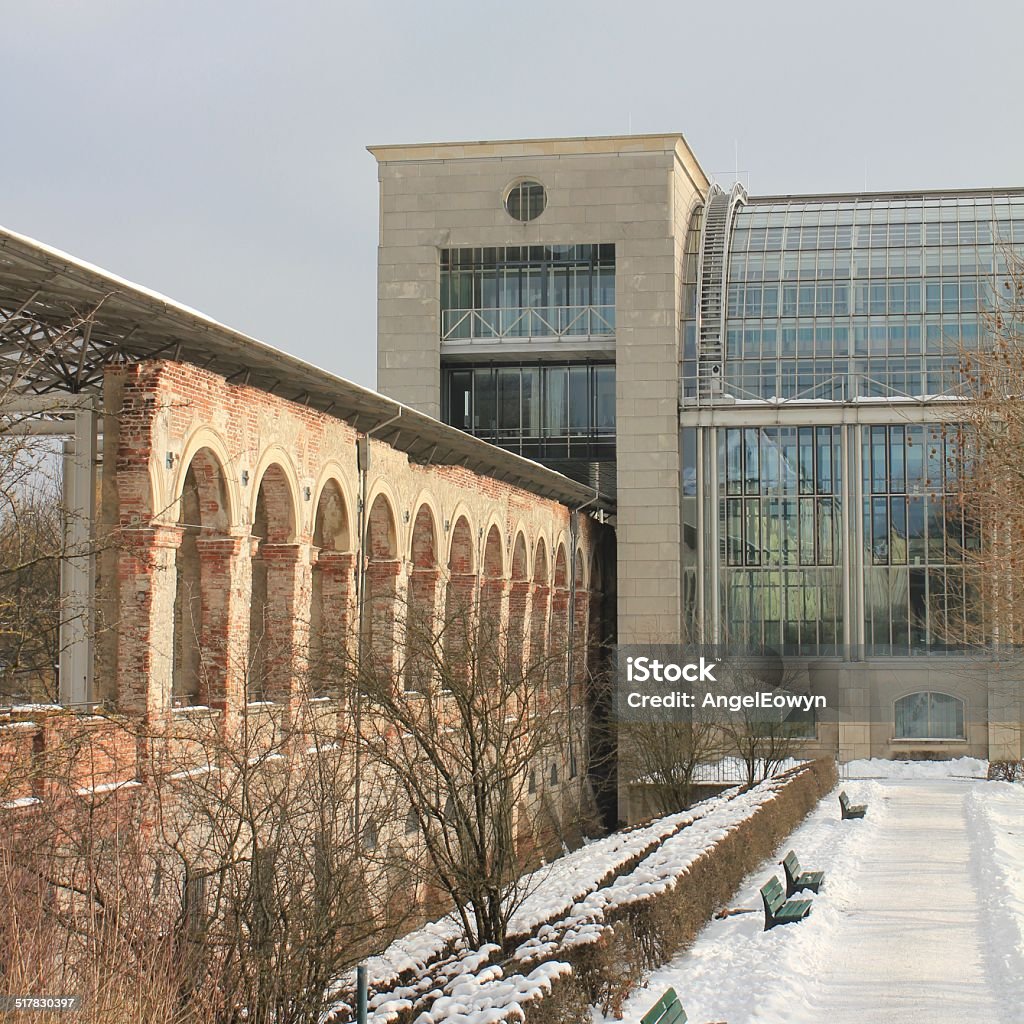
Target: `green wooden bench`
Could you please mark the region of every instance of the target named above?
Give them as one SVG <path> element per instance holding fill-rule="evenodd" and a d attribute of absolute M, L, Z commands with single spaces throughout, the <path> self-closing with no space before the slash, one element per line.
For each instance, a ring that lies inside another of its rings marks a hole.
<path fill-rule="evenodd" d="M 769 882 L 760 889 L 764 905 L 765 919 L 764 931 L 769 930 L 777 925 L 800 921 L 810 913 L 812 900 L 787 900 L 783 887 L 777 876 L 773 876 Z"/>
<path fill-rule="evenodd" d="M 686 1024 L 687 1016 L 680 1003 L 674 988 L 669 988 L 647 1013 L 641 1019 L 641 1024 Z"/>
<path fill-rule="evenodd" d="M 796 892 L 806 890 L 818 893 L 824 880 L 824 871 L 803 871 L 795 852 L 791 850 L 785 856 L 782 862 L 786 877 L 786 894 L 787 898 Z"/>
<path fill-rule="evenodd" d="M 841 816 L 843 820 L 858 818 L 864 818 L 867 810 L 867 805 L 852 805 L 845 791 L 841 791 L 839 795 L 839 801 L 841 809 Z"/>

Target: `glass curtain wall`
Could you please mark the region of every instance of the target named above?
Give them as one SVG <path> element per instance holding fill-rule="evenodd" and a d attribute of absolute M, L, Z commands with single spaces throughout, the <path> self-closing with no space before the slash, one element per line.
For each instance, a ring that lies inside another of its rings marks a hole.
<path fill-rule="evenodd" d="M 940 424 L 868 426 L 862 432 L 865 593 L 865 636 L 868 652 L 885 656 L 961 648 L 966 636 L 964 551 L 978 546 L 979 539 L 958 513 L 955 497 L 953 440 Z"/>
<path fill-rule="evenodd" d="M 530 458 L 613 460 L 615 456 L 615 366 L 609 363 L 544 364 L 462 366 L 445 368 L 442 373 L 445 422 Z"/>
<path fill-rule="evenodd" d="M 722 609 L 724 641 L 768 647 L 790 654 L 836 654 L 842 641 L 842 618 L 841 427 L 772 427 L 721 429 L 718 448 L 720 490 L 719 513 L 723 561 Z"/>
<path fill-rule="evenodd" d="M 842 397 L 943 394 L 956 388 L 960 349 L 979 345 L 984 310 L 992 308 L 1006 274 L 1006 249 L 1024 243 L 1024 195 L 899 198 L 867 197 L 845 200 L 754 202 L 737 210 L 730 244 L 726 336 L 726 389 L 741 397 Z"/>
<path fill-rule="evenodd" d="M 441 337 L 450 341 L 482 339 L 522 338 L 541 336 L 578 338 L 615 335 L 615 248 L 614 244 L 552 245 L 446 249 L 441 251 Z"/>

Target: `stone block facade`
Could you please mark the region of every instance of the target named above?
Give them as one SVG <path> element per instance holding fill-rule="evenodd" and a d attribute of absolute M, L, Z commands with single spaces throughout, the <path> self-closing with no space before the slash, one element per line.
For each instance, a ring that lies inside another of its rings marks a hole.
<path fill-rule="evenodd" d="M 708 180 L 681 135 L 671 134 L 612 137 L 370 147 L 379 164 L 381 221 L 378 266 L 378 387 L 386 394 L 437 418 L 441 411 L 441 323 L 439 253 L 444 248 L 584 244 L 615 244 L 615 302 L 618 629 L 622 642 L 674 642 L 681 632 L 681 591 L 678 394 L 685 245 L 691 219 L 708 188 Z M 502 206 L 504 196 L 515 182 L 530 179 L 542 183 L 548 202 L 541 216 L 524 224 L 513 220 Z"/>

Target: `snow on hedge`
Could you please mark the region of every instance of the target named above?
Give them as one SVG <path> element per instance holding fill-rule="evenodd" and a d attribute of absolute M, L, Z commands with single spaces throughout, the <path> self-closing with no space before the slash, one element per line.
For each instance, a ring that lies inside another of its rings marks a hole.
<path fill-rule="evenodd" d="M 721 797 L 706 801 L 705 813 L 686 828 L 669 837 L 630 871 L 576 903 L 567 916 L 557 923 L 540 928 L 535 936 L 520 945 L 514 954 L 517 959 L 528 962 L 554 955 L 561 949 L 597 941 L 607 927 L 603 923 L 613 910 L 641 901 L 669 889 L 696 860 L 709 851 L 731 831 L 776 797 L 785 780 L 773 777 L 743 794 L 730 793 L 729 798 Z"/>
<path fill-rule="evenodd" d="M 549 961 L 538 966 L 527 975 L 516 974 L 508 977 L 504 976 L 501 967 L 493 965 L 474 975 L 463 976 L 452 987 L 450 993 L 436 999 L 430 1009 L 417 1017 L 417 1024 L 438 1024 L 443 1021 L 452 1024 L 493 1024 L 500 1021 L 525 1019 L 523 1004 L 542 997 L 550 992 L 554 979 L 571 972 L 569 963 Z"/>
<path fill-rule="evenodd" d="M 509 935 L 531 935 L 513 954 L 513 962 L 534 966 L 530 973 L 506 976 L 501 966 L 491 962 L 499 951 L 494 945 L 471 951 L 462 947 L 458 922 L 451 916 L 423 927 L 394 942 L 383 954 L 367 961 L 369 985 L 377 990 L 369 1000 L 370 1024 L 389 1024 L 401 1013 L 420 1009 L 414 1024 L 454 1021 L 458 1024 L 483 1024 L 523 1017 L 521 1004 L 549 990 L 552 979 L 572 970 L 558 958 L 560 950 L 596 941 L 607 928 L 603 921 L 608 912 L 667 889 L 700 857 L 732 830 L 773 799 L 787 780 L 773 777 L 743 795 L 735 788 L 682 812 L 594 841 L 530 875 L 531 893 L 512 917 Z M 354 976 L 342 979 L 334 988 L 335 993 L 352 987 Z M 352 1010 L 346 1003 L 338 1001 L 327 1016 Z M 616 876 L 615 871 L 641 857 L 638 863 Z M 412 975 L 411 982 L 398 984 L 399 975 Z"/>
<path fill-rule="evenodd" d="M 545 923 L 559 918 L 621 868 L 673 834 L 687 827 L 736 795 L 737 790 L 731 790 L 686 811 L 667 816 L 587 843 L 582 847 L 533 872 L 524 882 L 528 895 L 511 917 L 509 935 L 530 935 Z M 459 944 L 462 929 L 453 915 L 424 926 L 396 940 L 381 954 L 367 960 L 369 986 L 376 988 L 393 984 L 406 972 L 421 972 Z M 354 985 L 354 973 L 335 985 L 336 990 Z"/>

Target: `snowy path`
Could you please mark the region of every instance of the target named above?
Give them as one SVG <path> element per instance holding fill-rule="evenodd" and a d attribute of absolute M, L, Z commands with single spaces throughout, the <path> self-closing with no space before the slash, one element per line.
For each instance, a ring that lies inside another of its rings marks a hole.
<path fill-rule="evenodd" d="M 826 869 L 827 882 L 808 920 L 764 933 L 758 888 L 780 868 L 768 863 L 747 879 L 732 906 L 756 907 L 759 912 L 711 922 L 691 949 L 647 978 L 649 983 L 626 1003 L 624 1020 L 634 1023 L 669 984 L 675 987 L 692 1022 L 723 1021 L 734 1024 L 1018 1024 L 1024 1019 L 1024 923 L 1019 888 L 1024 870 L 1024 842 L 1015 832 L 1024 833 L 1024 786 L 949 779 L 888 779 L 844 784 L 854 802 L 869 802 L 869 815 L 862 821 L 839 822 L 835 793 L 827 797 L 789 840 L 806 869 Z"/>
<path fill-rule="evenodd" d="M 984 916 L 971 866 L 976 855 L 967 827 L 965 800 L 971 787 L 956 781 L 890 782 L 888 827 L 877 837 L 872 855 L 865 864 L 871 884 L 862 887 L 862 898 L 836 943 L 837 960 L 813 994 L 813 1005 L 834 1024 L 864 1021 L 867 1007 L 871 1008 L 869 1019 L 880 1024 L 907 1024 L 1010 1020 L 999 1006 L 989 974 Z M 1015 1019 L 1019 1020 L 1020 1006 L 1013 1007 Z"/>

